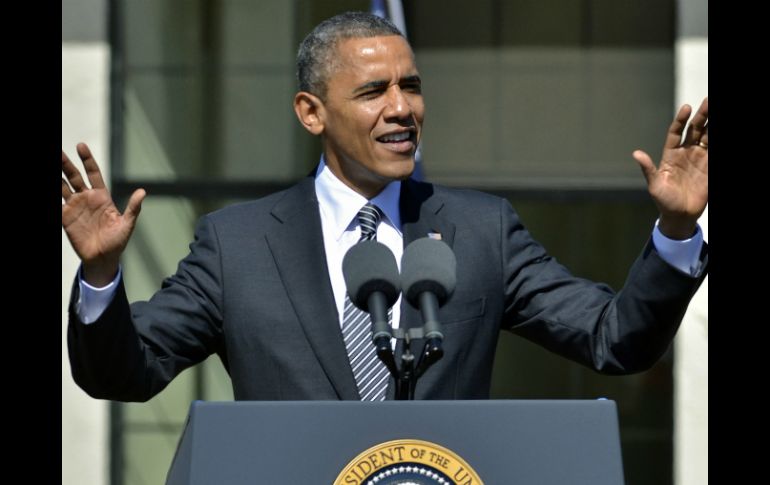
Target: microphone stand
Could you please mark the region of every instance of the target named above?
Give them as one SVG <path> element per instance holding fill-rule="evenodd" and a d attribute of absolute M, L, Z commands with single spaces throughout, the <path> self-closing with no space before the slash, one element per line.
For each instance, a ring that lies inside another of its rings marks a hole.
<path fill-rule="evenodd" d="M 436 310 L 438 306 L 435 295 L 429 292 L 425 292 L 420 295 L 422 316 L 425 323 L 422 327 L 412 328 L 405 330 L 401 328 L 392 329 L 386 317 L 387 313 L 387 301 L 374 293 L 368 297 L 368 307 L 372 320 L 373 341 L 378 358 L 383 362 L 395 380 L 396 385 L 395 400 L 413 400 L 417 381 L 429 368 L 443 356 L 442 336 Z M 404 344 L 400 366 L 396 362 L 391 342 L 392 337 L 403 340 Z M 417 360 L 411 349 L 412 339 L 425 339 L 425 344 Z"/>
<path fill-rule="evenodd" d="M 416 363 L 415 356 L 411 350 L 412 339 L 421 339 L 426 337 L 425 326 L 406 330 L 401 328 L 393 329 L 394 337 L 404 341 L 404 349 L 402 353 L 400 366 L 397 366 L 392 348 L 388 339 L 387 345 L 382 345 L 385 338 L 380 338 L 376 344 L 378 356 L 388 368 L 396 383 L 395 394 L 395 400 L 413 400 L 417 381 L 429 368 L 443 356 L 442 338 L 436 337 L 427 338 Z"/>

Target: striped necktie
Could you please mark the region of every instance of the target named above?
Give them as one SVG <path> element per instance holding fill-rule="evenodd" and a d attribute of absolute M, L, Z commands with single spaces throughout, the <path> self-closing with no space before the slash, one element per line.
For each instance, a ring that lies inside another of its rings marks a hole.
<path fill-rule="evenodd" d="M 388 382 L 389 372 L 386 367 L 377 356 L 375 347 L 371 339 L 372 335 L 371 320 L 370 315 L 354 306 L 346 292 L 342 333 L 359 393 L 362 401 L 384 401 Z M 361 236 L 358 242 L 376 240 L 377 227 L 383 216 L 382 211 L 375 205 L 368 203 L 358 212 L 358 219 L 361 230 Z M 392 318 L 392 309 L 389 309 L 389 322 Z"/>

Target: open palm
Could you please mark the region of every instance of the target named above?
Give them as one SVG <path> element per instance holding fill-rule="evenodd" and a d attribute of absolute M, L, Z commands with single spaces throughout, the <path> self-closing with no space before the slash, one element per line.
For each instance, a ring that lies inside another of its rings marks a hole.
<path fill-rule="evenodd" d="M 62 177 L 62 226 L 68 237 L 73 248 L 85 265 L 111 267 L 117 267 L 118 261 L 134 229 L 145 193 L 143 189 L 139 189 L 133 193 L 123 214 L 118 211 L 105 185 L 100 171 L 87 146 L 81 143 L 76 148 L 82 161 L 91 187 L 87 186 L 76 167 L 62 150 L 62 171 L 67 178 Z"/>
<path fill-rule="evenodd" d="M 708 199 L 708 98 L 706 98 L 694 116 L 684 137 L 682 135 L 692 110 L 689 105 L 682 106 L 668 130 L 661 160 L 657 168 L 648 154 L 640 150 L 635 151 L 633 155 L 640 165 L 647 182 L 649 192 L 660 212 L 661 218 L 661 230 L 665 235 L 664 224 L 674 238 L 683 239 L 692 234 L 698 219 L 705 209 Z"/>

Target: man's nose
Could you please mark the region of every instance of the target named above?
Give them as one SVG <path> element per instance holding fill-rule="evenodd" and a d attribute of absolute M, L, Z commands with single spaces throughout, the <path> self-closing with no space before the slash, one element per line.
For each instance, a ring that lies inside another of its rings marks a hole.
<path fill-rule="evenodd" d="M 389 118 L 402 119 L 412 117 L 412 108 L 407 98 L 404 94 L 399 85 L 394 85 L 389 88 L 387 92 L 387 105 L 384 114 L 385 118 Z"/>

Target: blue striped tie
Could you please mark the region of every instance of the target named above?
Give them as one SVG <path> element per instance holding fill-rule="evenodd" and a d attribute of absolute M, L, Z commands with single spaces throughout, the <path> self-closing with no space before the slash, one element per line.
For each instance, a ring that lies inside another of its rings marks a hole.
<path fill-rule="evenodd" d="M 346 293 L 342 333 L 359 393 L 362 401 L 384 401 L 388 382 L 389 373 L 386 367 L 377 356 L 375 347 L 371 340 L 372 335 L 371 320 L 369 314 L 355 307 Z M 358 242 L 376 240 L 377 227 L 383 216 L 382 211 L 375 205 L 368 203 L 358 212 L 358 219 L 361 230 L 361 236 Z M 392 318 L 392 309 L 389 309 L 389 322 Z"/>

